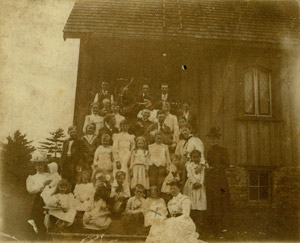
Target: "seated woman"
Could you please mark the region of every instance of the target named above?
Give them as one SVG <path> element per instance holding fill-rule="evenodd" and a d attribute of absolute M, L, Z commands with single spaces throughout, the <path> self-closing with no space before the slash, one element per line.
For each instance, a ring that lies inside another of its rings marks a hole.
<path fill-rule="evenodd" d="M 46 168 L 46 158 L 38 158 L 32 161 L 35 163 L 36 174 L 32 175 L 29 175 L 26 181 L 26 185 L 27 191 L 31 194 L 35 194 L 35 198 L 33 204 L 30 218 L 28 221 L 29 224 L 31 224 L 34 230 L 38 235 L 42 239 L 46 230 L 43 223 L 44 219 L 44 215 L 43 210 L 44 203 L 42 197 L 41 198 L 41 193 L 45 187 L 51 183 L 51 180 L 48 179 L 49 175 Z"/>
<path fill-rule="evenodd" d="M 170 213 L 171 217 L 164 220 L 160 223 L 152 225 L 148 236 L 145 243 L 183 243 L 181 242 L 190 243 L 198 243 L 203 241 L 197 239 L 199 235 L 196 231 L 196 227 L 190 216 L 191 201 L 188 197 L 180 193 L 180 186 L 177 181 L 173 181 L 169 183 L 170 189 L 170 193 L 173 198 L 169 201 L 168 205 L 168 209 Z"/>

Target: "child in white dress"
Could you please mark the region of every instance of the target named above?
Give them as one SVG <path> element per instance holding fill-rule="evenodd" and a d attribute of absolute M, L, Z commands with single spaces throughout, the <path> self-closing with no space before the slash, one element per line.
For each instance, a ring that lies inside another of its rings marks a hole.
<path fill-rule="evenodd" d="M 157 186 L 154 186 L 150 187 L 150 197 L 147 198 L 145 202 L 145 207 L 144 216 L 145 220 L 144 221 L 144 227 L 148 227 L 154 224 L 160 224 L 166 217 L 168 213 L 165 201 L 161 198 L 159 198 L 159 192 Z"/>
<path fill-rule="evenodd" d="M 135 144 L 134 139 L 134 135 L 129 134 L 128 132 L 129 128 L 129 124 L 127 120 L 123 120 L 120 124 L 121 128 L 121 132 L 113 135 L 113 156 L 115 161 L 113 171 L 114 176 L 118 171 L 122 171 L 126 173 L 126 178 L 125 183 L 129 182 L 128 170 L 131 153 L 134 148 Z"/>
<path fill-rule="evenodd" d="M 92 165 L 93 171 L 93 172 L 98 171 L 102 171 L 103 173 L 107 173 L 112 174 L 113 168 L 113 150 L 111 145 L 110 144 L 110 136 L 107 134 L 103 134 L 101 138 L 102 145 L 98 146 L 98 147 L 95 152 L 93 166 Z"/>
<path fill-rule="evenodd" d="M 77 211 L 87 211 L 87 210 L 91 205 L 95 192 L 95 188 L 93 184 L 92 182 L 91 184 L 91 173 L 88 171 L 83 171 L 82 174 L 82 179 L 80 184 L 76 184 L 75 187 L 74 192 L 74 196 L 77 200 L 78 202 Z"/>
<path fill-rule="evenodd" d="M 136 146 L 137 148 L 132 151 L 130 163 L 131 188 L 131 189 L 135 188 L 136 185 L 139 184 L 143 185 L 145 189 L 149 189 L 149 152 L 148 154 L 146 139 L 143 137 L 140 137 L 136 138 Z"/>
<path fill-rule="evenodd" d="M 45 205 L 47 205 L 46 203 L 48 200 L 56 190 L 57 185 L 62 178 L 61 177 L 58 172 L 58 164 L 54 162 L 51 163 L 47 165 L 49 173 L 47 180 L 51 180 L 50 184 L 46 185 L 41 194 L 42 199 L 43 198 Z"/>
<path fill-rule="evenodd" d="M 86 133 L 86 126 L 91 123 L 95 123 L 96 125 L 95 135 L 97 136 L 99 131 L 103 126 L 104 125 L 103 116 L 100 116 L 100 107 L 98 103 L 92 103 L 91 106 L 91 114 L 86 116 L 83 128 L 83 133 Z"/>
<path fill-rule="evenodd" d="M 62 230 L 67 227 L 72 225 L 74 221 L 76 214 L 77 203 L 72 193 L 71 192 L 71 184 L 65 179 L 63 179 L 58 183 L 56 192 L 50 197 L 48 202 L 47 203 L 49 211 L 49 215 L 54 217 L 56 222 L 55 221 L 55 226 L 56 226 L 58 230 Z"/>
<path fill-rule="evenodd" d="M 203 223 L 203 211 L 207 210 L 206 193 L 204 184 L 205 170 L 206 164 L 202 163 L 201 156 L 201 152 L 197 150 L 193 150 L 190 154 L 191 160 L 186 164 L 187 176 L 187 180 L 185 185 L 183 189 L 183 194 L 188 196 L 191 201 L 191 216 L 195 223 L 196 221 L 197 223 L 196 225 L 199 229 L 199 225 Z"/>

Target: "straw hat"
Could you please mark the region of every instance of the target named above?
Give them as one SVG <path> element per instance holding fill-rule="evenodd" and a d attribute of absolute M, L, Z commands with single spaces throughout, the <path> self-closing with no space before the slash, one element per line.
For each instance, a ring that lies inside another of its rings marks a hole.
<path fill-rule="evenodd" d="M 46 163 L 48 162 L 47 153 L 38 152 L 38 153 L 33 154 L 31 162 L 32 161 L 34 163 Z"/>

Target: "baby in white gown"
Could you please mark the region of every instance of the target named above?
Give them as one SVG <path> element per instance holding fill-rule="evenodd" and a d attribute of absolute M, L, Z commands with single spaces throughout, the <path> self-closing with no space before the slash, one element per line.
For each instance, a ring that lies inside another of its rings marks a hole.
<path fill-rule="evenodd" d="M 62 179 L 58 172 L 58 167 L 57 163 L 53 162 L 47 165 L 50 174 L 48 175 L 47 180 L 51 180 L 51 183 L 46 186 L 43 190 L 41 194 L 42 199 L 43 198 L 45 205 L 47 205 L 49 200 L 49 199 L 55 191 L 58 183 Z"/>

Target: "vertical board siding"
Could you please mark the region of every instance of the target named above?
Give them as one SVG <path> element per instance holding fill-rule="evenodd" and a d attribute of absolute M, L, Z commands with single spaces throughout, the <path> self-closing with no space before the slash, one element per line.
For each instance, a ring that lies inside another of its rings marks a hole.
<path fill-rule="evenodd" d="M 259 125 L 259 163 L 262 163 L 267 166 L 271 165 L 270 162 L 270 126 L 269 122 L 260 122 Z"/>
<path fill-rule="evenodd" d="M 210 88 L 211 88 L 210 92 L 211 106 L 211 126 L 215 126 L 220 128 L 221 129 L 221 133 L 223 133 L 224 118 L 223 116 L 224 104 L 223 99 L 224 95 L 223 90 L 223 66 L 221 61 L 216 58 L 217 59 L 213 61 L 211 65 L 211 83 Z"/>
<path fill-rule="evenodd" d="M 240 165 L 247 165 L 248 161 L 248 152 L 250 153 L 249 149 L 246 148 L 248 148 L 247 141 L 247 124 L 242 122 L 240 122 L 238 123 L 237 142 L 237 151 L 238 157 L 237 155 L 238 161 L 236 162 Z"/>
<path fill-rule="evenodd" d="M 274 82 L 273 97 L 279 90 L 278 102 L 274 99 L 276 118 L 282 117 L 283 121 L 236 120 L 237 117 L 243 116 L 239 109 L 243 96 L 243 86 L 240 81 L 240 60 L 226 51 L 216 53 L 212 48 L 205 48 L 200 45 L 181 45 L 147 41 L 149 45 L 145 48 L 145 42 L 135 42 L 131 40 L 101 39 L 81 40 L 75 103 L 74 122 L 78 127 L 81 134 L 84 118 L 89 112 L 89 105 L 95 94 L 100 89 L 102 80 L 110 81 L 114 89 L 116 88 L 117 78 L 125 78 L 129 80 L 117 85 L 126 85 L 131 77 L 135 77 L 133 89 L 139 91 L 142 83 L 148 81 L 153 92 L 157 92 L 162 82 L 170 82 L 170 92 L 178 93 L 177 96 L 192 103 L 192 107 L 199 116 L 198 123 L 199 137 L 203 140 L 206 153 L 210 147 L 206 135 L 213 126 L 221 127 L 222 136 L 221 145 L 228 149 L 231 164 L 254 166 L 274 166 L 283 164 L 292 165 L 291 117 L 290 88 L 285 78 L 289 78 L 285 70 L 276 71 Z M 182 65 L 187 65 L 187 70 L 181 70 Z M 242 55 L 237 50 L 237 55 Z M 278 115 L 280 109 L 282 114 Z"/>
<path fill-rule="evenodd" d="M 85 117 L 89 108 L 89 104 L 90 100 L 86 98 L 89 96 L 87 94 L 88 90 L 86 87 L 91 83 L 90 79 L 91 75 L 92 61 L 92 57 L 90 51 L 90 43 L 89 39 L 81 39 L 80 42 L 80 49 L 77 80 L 76 95 L 75 102 L 74 121 L 73 123 L 77 126 L 77 130 L 79 133 L 79 135 L 82 134 L 82 129 Z"/>
<path fill-rule="evenodd" d="M 207 65 L 207 62 L 206 62 L 200 66 L 201 70 L 201 74 L 199 78 L 200 84 L 199 90 L 200 102 L 200 113 L 199 117 L 200 121 L 200 128 L 199 135 L 202 139 L 206 148 L 208 147 L 208 142 L 206 136 L 205 136 L 208 132 L 211 126 L 211 96 L 210 91 L 211 81 L 210 83 L 211 77 L 211 66 Z"/>
<path fill-rule="evenodd" d="M 293 163 L 292 143 L 291 136 L 291 116 L 290 91 L 290 87 L 289 80 L 286 78 L 289 77 L 288 72 L 288 68 L 282 68 L 280 73 L 281 79 L 280 95 L 281 99 L 282 115 L 283 120 L 281 132 L 281 144 L 282 158 L 282 162 L 287 165 L 292 165 Z"/>
<path fill-rule="evenodd" d="M 237 99 L 236 84 L 235 69 L 235 65 L 231 65 L 223 58 L 223 68 L 222 72 L 223 78 L 222 76 L 223 84 L 222 86 L 223 90 L 223 130 L 223 144 L 228 150 L 230 162 L 232 164 L 237 164 L 237 143 L 238 145 L 237 136 L 237 132 L 238 134 L 237 127 L 235 119 L 237 115 Z"/>
<path fill-rule="evenodd" d="M 247 159 L 248 159 L 248 164 L 251 165 L 255 165 L 259 164 L 259 147 L 258 128 L 258 123 L 256 122 L 248 122 L 247 127 L 247 139 L 248 151 L 249 151 Z"/>

